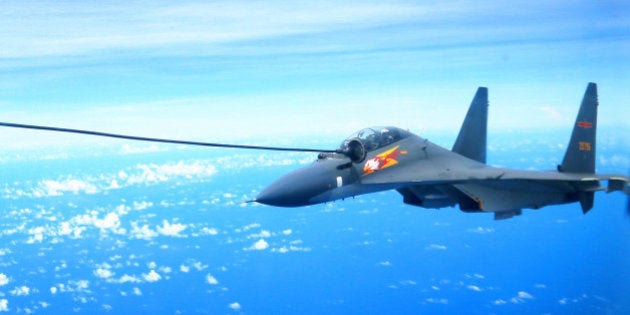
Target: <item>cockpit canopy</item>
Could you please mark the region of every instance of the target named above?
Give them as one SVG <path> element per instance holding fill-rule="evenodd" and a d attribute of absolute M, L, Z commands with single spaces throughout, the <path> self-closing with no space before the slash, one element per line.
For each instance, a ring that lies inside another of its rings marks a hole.
<path fill-rule="evenodd" d="M 409 136 L 409 132 L 396 127 L 380 127 L 365 128 L 355 133 L 342 142 L 340 149 L 343 151 L 347 151 L 349 145 L 352 140 L 360 140 L 367 152 L 386 146 Z"/>

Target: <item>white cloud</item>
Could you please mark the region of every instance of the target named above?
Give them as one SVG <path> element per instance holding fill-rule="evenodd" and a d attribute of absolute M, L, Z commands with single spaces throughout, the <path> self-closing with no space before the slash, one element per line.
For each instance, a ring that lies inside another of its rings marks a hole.
<path fill-rule="evenodd" d="M 403 286 L 413 286 L 417 285 L 417 282 L 413 280 L 403 280 L 399 281 L 399 284 Z"/>
<path fill-rule="evenodd" d="M 148 227 L 148 225 L 143 225 L 142 227 L 138 227 L 136 222 L 132 222 L 131 225 L 132 225 L 132 229 L 131 233 L 133 237 L 140 239 L 149 240 L 159 235 L 158 233 Z"/>
<path fill-rule="evenodd" d="M 34 196 L 37 197 L 62 196 L 65 192 L 70 192 L 74 194 L 82 193 L 93 194 L 100 192 L 97 187 L 91 183 L 82 180 L 74 179 L 68 179 L 63 181 L 49 180 L 42 180 L 39 184 L 39 188 L 34 192 Z"/>
<path fill-rule="evenodd" d="M 54 286 L 50 288 L 50 292 L 53 296 L 54 295 L 56 294 L 58 290 L 57 287 Z"/>
<path fill-rule="evenodd" d="M 25 286 L 20 286 L 22 287 L 16 287 L 12 290 L 10 292 L 11 295 L 18 296 L 27 296 L 29 295 L 31 290 L 29 287 Z"/>
<path fill-rule="evenodd" d="M 292 230 L 290 229 L 285 229 L 287 230 L 283 230 L 282 233 L 284 235 L 290 235 L 292 234 Z"/>
<path fill-rule="evenodd" d="M 133 205 L 134 210 L 144 210 L 149 208 L 153 206 L 153 202 L 144 201 L 140 202 L 135 201 L 134 200 Z"/>
<path fill-rule="evenodd" d="M 228 305 L 229 308 L 236 311 L 240 311 L 241 309 L 241 305 L 237 302 L 233 302 Z"/>
<path fill-rule="evenodd" d="M 75 238 L 80 237 L 87 227 L 93 226 L 104 231 L 110 231 L 117 234 L 125 234 L 126 232 L 125 228 L 120 228 L 121 224 L 120 215 L 117 213 L 126 214 L 120 210 L 122 206 L 118 206 L 115 211 L 106 213 L 103 218 L 99 218 L 99 211 L 95 210 L 92 210 L 87 213 L 75 216 L 67 221 L 61 222 L 57 230 L 58 235 L 63 236 L 70 235 Z"/>
<path fill-rule="evenodd" d="M 447 305 L 448 303 L 448 299 L 444 298 L 427 298 L 426 297 L 425 302 L 433 304 L 440 304 Z"/>
<path fill-rule="evenodd" d="M 240 228 L 235 229 L 235 232 L 238 233 L 245 232 L 251 229 L 262 227 L 260 223 L 252 223 Z"/>
<path fill-rule="evenodd" d="M 28 233 L 32 236 L 27 240 L 27 244 L 32 244 L 36 242 L 40 243 L 42 242 L 44 237 L 44 233 L 46 232 L 46 228 L 42 226 L 32 228 L 28 230 Z"/>
<path fill-rule="evenodd" d="M 260 239 L 252 245 L 249 249 L 252 250 L 264 250 L 268 248 L 269 246 L 269 245 L 264 239 Z"/>
<path fill-rule="evenodd" d="M 69 283 L 74 284 L 77 292 L 83 292 L 87 290 L 89 286 L 89 281 L 87 280 L 79 280 L 75 281 L 69 281 Z"/>
<path fill-rule="evenodd" d="M 4 273 L 0 273 L 0 286 L 3 286 L 9 283 L 9 279 Z"/>
<path fill-rule="evenodd" d="M 133 294 L 137 296 L 142 296 L 142 292 L 138 287 L 134 287 L 133 290 Z"/>
<path fill-rule="evenodd" d="M 201 229 L 202 234 L 213 235 L 211 236 L 218 235 L 218 230 L 215 228 L 209 228 L 205 227 Z"/>
<path fill-rule="evenodd" d="M 131 209 L 132 208 L 124 204 L 119 204 L 121 205 L 116 206 L 115 211 L 119 216 L 123 216 L 129 213 Z M 136 203 L 134 200 L 134 207 Z M 136 208 L 135 210 L 137 210 Z"/>
<path fill-rule="evenodd" d="M 145 281 L 150 282 L 154 282 L 158 281 L 162 278 L 155 270 L 151 270 L 148 274 L 143 274 L 143 277 Z"/>
<path fill-rule="evenodd" d="M 6 299 L 0 299 L 0 312 L 7 312 L 9 311 L 8 304 L 8 300 Z"/>
<path fill-rule="evenodd" d="M 283 254 L 290 252 L 307 252 L 311 250 L 311 248 L 307 247 L 302 247 L 294 245 L 290 245 L 288 246 L 284 245 L 279 248 L 274 248 L 270 251 L 275 252 L 277 252 Z M 249 248 L 252 249 L 256 249 L 254 248 Z"/>
<path fill-rule="evenodd" d="M 114 180 L 111 180 L 110 184 L 107 188 L 108 190 L 112 190 L 119 189 L 122 187 L 117 183 L 119 182 L 115 179 L 113 179 Z"/>
<path fill-rule="evenodd" d="M 482 290 L 481 288 L 475 285 L 468 285 L 467 288 L 472 291 L 479 292 L 483 291 Z"/>
<path fill-rule="evenodd" d="M 534 299 L 533 295 L 530 294 L 530 293 L 523 291 L 519 291 L 517 294 L 517 296 L 510 299 L 510 303 L 511 302 L 515 304 L 520 304 L 526 302 L 526 300 Z"/>
<path fill-rule="evenodd" d="M 206 282 L 209 284 L 213 285 L 217 285 L 219 283 L 217 279 L 209 273 L 206 276 Z"/>
<path fill-rule="evenodd" d="M 61 222 L 58 230 L 58 234 L 62 236 L 66 235 L 70 235 L 73 231 L 73 229 L 70 224 L 69 222 Z"/>
<path fill-rule="evenodd" d="M 110 212 L 102 219 L 95 219 L 94 222 L 94 226 L 101 229 L 115 229 L 119 227 L 121 223 L 120 220 L 119 216 L 115 213 L 114 212 Z"/>
<path fill-rule="evenodd" d="M 545 113 L 548 119 L 560 124 L 567 124 L 571 121 L 570 120 L 569 116 L 565 114 L 559 112 L 557 107 L 549 106 L 543 106 L 539 108 L 539 110 Z"/>
<path fill-rule="evenodd" d="M 181 266 L 180 264 L 180 270 L 181 272 L 188 273 L 190 271 L 190 267 L 182 264 Z"/>
<path fill-rule="evenodd" d="M 483 234 L 495 232 L 493 228 L 487 228 L 479 226 L 478 227 L 469 229 L 466 231 L 473 233 Z"/>
<path fill-rule="evenodd" d="M 193 265 L 193 266 L 197 271 L 201 271 L 207 268 L 208 266 L 203 264 L 200 262 L 195 262 Z"/>
<path fill-rule="evenodd" d="M 431 244 L 428 246 L 424 248 L 427 250 L 445 250 L 448 248 L 444 245 L 438 244 Z"/>
<path fill-rule="evenodd" d="M 126 275 L 121 276 L 117 281 L 114 282 L 123 283 L 140 283 L 141 281 L 138 277 L 125 274 Z"/>
<path fill-rule="evenodd" d="M 120 189 L 131 186 L 138 185 L 147 185 L 156 184 L 168 181 L 181 179 L 190 180 L 203 180 L 215 174 L 216 172 L 216 167 L 208 161 L 196 161 L 188 162 L 180 161 L 176 163 L 156 164 L 138 164 L 131 170 L 121 170 L 117 172 L 108 174 L 101 174 L 97 176 L 86 176 L 82 178 L 56 179 L 44 179 L 38 182 L 36 185 L 26 189 L 9 187 L 5 189 L 5 193 L 14 197 L 33 197 L 38 198 L 56 196 L 61 196 L 67 193 L 78 194 L 95 194 L 114 189 Z M 152 206 L 151 202 L 142 201 L 144 202 L 134 202 L 134 210 L 143 210 Z M 14 185 L 19 185 L 22 183 L 14 183 Z"/>
<path fill-rule="evenodd" d="M 172 268 L 168 266 L 162 266 L 158 269 L 163 273 L 168 274 L 172 272 Z"/>
<path fill-rule="evenodd" d="M 94 271 L 95 276 L 105 279 L 112 277 L 114 274 L 111 270 L 103 268 L 99 268 Z"/>
<path fill-rule="evenodd" d="M 289 250 L 286 246 L 282 246 L 282 247 L 275 249 L 277 248 L 273 248 L 272 251 L 281 253 L 282 254 L 288 253 L 289 251 Z"/>
<path fill-rule="evenodd" d="M 249 235 L 248 238 L 267 238 L 271 237 L 271 232 L 270 232 L 267 230 L 261 230 L 261 232 L 259 233 Z"/>
<path fill-rule="evenodd" d="M 126 181 L 128 185 L 137 184 L 153 184 L 170 180 L 174 178 L 181 177 L 188 179 L 203 177 L 210 177 L 216 173 L 216 167 L 213 165 L 203 163 L 199 161 L 195 161 L 191 163 L 185 163 L 182 161 L 177 162 L 179 163 L 173 164 L 172 163 L 159 165 L 151 163 L 149 164 L 138 164 L 136 167 L 142 172 L 139 174 L 135 174 L 129 175 Z"/>
<path fill-rule="evenodd" d="M 124 155 L 132 154 L 151 153 L 158 152 L 162 152 L 166 151 L 166 148 L 157 146 L 156 144 L 151 144 L 147 146 L 146 145 L 142 146 L 133 146 L 129 144 L 123 144 L 120 150 L 120 153 Z"/>
<path fill-rule="evenodd" d="M 124 170 L 120 170 L 117 174 L 116 177 L 122 180 L 126 180 L 129 176 Z"/>
<path fill-rule="evenodd" d="M 181 236 L 179 233 L 186 229 L 185 225 L 179 223 L 175 223 L 171 224 L 167 220 L 163 220 L 163 225 L 157 227 L 157 231 L 161 234 L 167 236 Z"/>

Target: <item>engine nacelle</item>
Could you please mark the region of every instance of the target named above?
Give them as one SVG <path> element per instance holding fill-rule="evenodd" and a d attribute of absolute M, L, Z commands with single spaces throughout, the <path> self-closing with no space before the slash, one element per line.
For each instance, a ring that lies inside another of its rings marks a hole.
<path fill-rule="evenodd" d="M 424 195 L 420 197 L 412 193 L 408 194 L 403 194 L 403 201 L 405 204 L 427 208 L 435 209 L 453 206 L 455 203 L 452 199 L 445 195 L 436 194 Z"/>

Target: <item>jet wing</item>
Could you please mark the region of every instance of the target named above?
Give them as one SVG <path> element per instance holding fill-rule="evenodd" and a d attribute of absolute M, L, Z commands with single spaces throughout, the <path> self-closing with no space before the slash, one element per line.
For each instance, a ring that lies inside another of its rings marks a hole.
<path fill-rule="evenodd" d="M 388 174 L 373 174 L 362 179 L 362 183 L 368 185 L 388 185 L 397 189 L 402 194 L 405 203 L 430 208 L 437 208 L 458 204 L 462 210 L 502 212 L 515 212 L 525 208 L 539 208 L 549 204 L 557 204 L 575 201 L 580 201 L 585 212 L 592 207 L 593 193 L 597 191 L 624 191 L 628 194 L 630 178 L 622 175 L 562 173 L 553 171 L 546 172 L 522 171 L 479 165 L 472 168 L 453 169 L 415 168 L 417 170 L 402 168 Z M 608 180 L 607 188 L 600 185 L 600 180 Z"/>
<path fill-rule="evenodd" d="M 368 185 L 372 184 L 383 185 L 389 185 L 401 187 L 406 186 L 429 185 L 451 185 L 467 183 L 499 182 L 518 182 L 527 183 L 538 182 L 542 183 L 553 182 L 590 183 L 606 180 L 610 181 L 606 191 L 623 191 L 626 186 L 630 184 L 630 178 L 626 176 L 617 174 L 596 174 L 562 173 L 554 171 L 545 172 L 517 170 L 493 167 L 479 164 L 479 166 L 470 168 L 449 168 L 439 169 L 424 167 L 420 168 L 411 166 L 406 167 L 402 167 L 392 172 L 386 172 L 368 175 L 363 177 L 360 183 Z"/>

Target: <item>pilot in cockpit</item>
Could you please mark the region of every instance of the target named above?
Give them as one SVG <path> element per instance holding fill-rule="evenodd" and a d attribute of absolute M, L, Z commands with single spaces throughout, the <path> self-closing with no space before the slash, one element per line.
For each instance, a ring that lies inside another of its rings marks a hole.
<path fill-rule="evenodd" d="M 388 145 L 394 142 L 395 142 L 396 138 L 393 132 L 386 128 L 383 128 L 381 131 L 381 145 L 384 146 Z"/>

